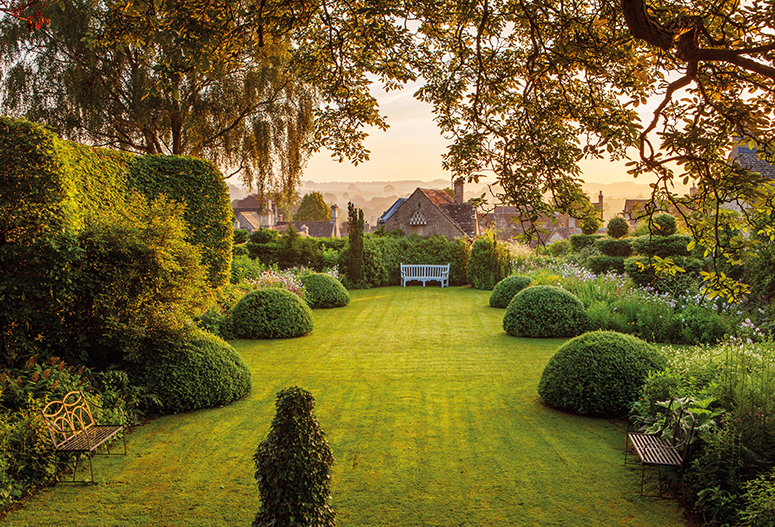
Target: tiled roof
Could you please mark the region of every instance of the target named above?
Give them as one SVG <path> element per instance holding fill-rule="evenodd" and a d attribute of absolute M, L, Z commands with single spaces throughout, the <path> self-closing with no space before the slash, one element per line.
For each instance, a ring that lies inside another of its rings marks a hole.
<path fill-rule="evenodd" d="M 335 223 L 330 221 L 305 221 L 303 222 L 294 222 L 293 224 L 296 231 L 301 232 L 302 226 L 306 225 L 308 230 L 309 237 L 328 238 L 334 237 L 335 231 Z"/>
<path fill-rule="evenodd" d="M 377 223 L 380 224 L 386 223 L 390 218 L 400 207 L 408 198 L 398 198 L 379 218 Z"/>
<path fill-rule="evenodd" d="M 233 206 L 235 213 L 239 211 L 261 211 L 261 203 L 260 203 L 257 195 L 250 195 L 235 203 Z"/>
<path fill-rule="evenodd" d="M 477 221 L 475 207 L 468 204 L 448 203 L 442 205 L 440 208 L 465 234 L 471 237 L 477 236 L 476 225 Z"/>
<path fill-rule="evenodd" d="M 732 155 L 732 160 L 737 162 L 744 168 L 753 172 L 758 172 L 763 176 L 771 179 L 775 179 L 775 166 L 764 160 L 760 159 L 755 149 L 751 149 L 746 143 L 737 145 L 733 150 Z"/>
<path fill-rule="evenodd" d="M 253 212 L 237 212 L 236 219 L 241 229 L 252 230 L 256 230 L 262 227 L 261 221 L 257 213 Z M 251 227 L 247 229 L 246 227 Z"/>

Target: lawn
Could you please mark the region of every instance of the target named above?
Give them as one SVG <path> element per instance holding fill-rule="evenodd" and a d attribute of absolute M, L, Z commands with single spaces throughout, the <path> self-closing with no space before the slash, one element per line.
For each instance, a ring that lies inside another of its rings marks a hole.
<path fill-rule="evenodd" d="M 95 458 L 96 487 L 60 483 L 43 491 L 2 520 L 6 526 L 249 526 L 260 505 L 253 473 L 252 454 L 267 432 L 274 413 L 275 393 L 296 384 L 312 392 L 317 402 L 316 415 L 337 456 L 332 479 L 333 503 L 339 526 L 584 526 L 670 527 L 683 525 L 680 511 L 673 501 L 639 498 L 640 469 L 623 465 L 624 426 L 620 422 L 574 416 L 543 407 L 535 390 L 543 367 L 562 341 L 518 339 L 506 335 L 500 327 L 504 311 L 488 307 L 489 293 L 468 288 L 429 287 L 394 287 L 350 292 L 354 300 L 345 308 L 315 311 L 315 329 L 309 336 L 290 340 L 233 342 L 253 372 L 253 392 L 245 399 L 227 407 L 158 418 L 132 432 L 128 438 L 129 456 Z"/>

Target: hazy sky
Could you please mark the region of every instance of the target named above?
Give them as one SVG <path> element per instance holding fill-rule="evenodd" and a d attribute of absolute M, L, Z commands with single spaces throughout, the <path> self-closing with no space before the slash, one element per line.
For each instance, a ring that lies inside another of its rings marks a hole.
<path fill-rule="evenodd" d="M 390 127 L 386 132 L 375 129 L 370 130 L 365 145 L 371 152 L 369 161 L 356 167 L 348 162 L 339 163 L 332 159 L 329 152 L 323 151 L 315 155 L 308 163 L 303 180 L 319 182 L 348 181 L 388 181 L 417 179 L 425 181 L 436 179 L 450 179 L 451 174 L 441 169 L 441 157 L 450 141 L 442 136 L 434 123 L 430 105 L 418 101 L 411 96 L 417 88 L 413 86 L 400 92 L 382 93 L 374 92 L 380 102 L 381 113 L 387 116 Z M 596 160 L 582 162 L 586 182 L 609 183 L 632 180 L 631 176 L 627 175 L 624 163 L 612 163 L 607 161 Z M 638 183 L 649 183 L 639 178 Z"/>

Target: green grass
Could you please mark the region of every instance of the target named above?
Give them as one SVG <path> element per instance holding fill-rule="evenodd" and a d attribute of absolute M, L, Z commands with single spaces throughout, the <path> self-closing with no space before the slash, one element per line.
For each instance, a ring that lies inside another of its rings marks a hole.
<path fill-rule="evenodd" d="M 623 425 L 619 422 L 574 416 L 543 407 L 535 391 L 543 367 L 563 340 L 516 339 L 505 334 L 501 326 L 503 310 L 488 307 L 489 293 L 466 288 L 395 287 L 352 292 L 353 301 L 346 308 L 314 311 L 315 330 L 306 337 L 289 340 L 234 342 L 253 372 L 253 392 L 245 399 L 227 407 L 159 418 L 129 434 L 129 456 L 95 457 L 96 487 L 61 484 L 40 493 L 2 520 L 8 526 L 78 525 L 83 526 L 248 526 L 260 506 L 251 455 L 265 436 L 274 413 L 275 393 L 296 384 L 310 390 L 317 400 L 316 415 L 337 456 L 332 479 L 333 503 L 339 526 L 589 526 L 668 527 L 684 525 L 675 502 L 639 498 L 640 468 L 623 465 Z"/>

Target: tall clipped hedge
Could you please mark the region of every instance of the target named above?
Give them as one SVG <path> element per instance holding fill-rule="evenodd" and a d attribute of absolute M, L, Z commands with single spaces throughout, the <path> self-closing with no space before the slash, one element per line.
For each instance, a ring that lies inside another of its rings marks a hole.
<path fill-rule="evenodd" d="M 496 284 L 510 274 L 510 256 L 507 248 L 503 243 L 499 243 L 492 232 L 488 232 L 475 240 L 472 246 L 468 266 L 468 282 L 474 288 L 486 290 L 492 290 Z"/>
<path fill-rule="evenodd" d="M 141 156 L 83 145 L 59 139 L 53 132 L 35 123 L 0 116 L 0 243 L 26 244 L 35 239 L 65 232 L 76 233 L 82 229 L 87 221 L 104 211 L 116 209 L 133 189 L 152 199 L 164 194 L 168 199 L 185 205 L 184 218 L 190 230 L 188 241 L 200 247 L 204 264 L 208 266 L 210 283 L 215 286 L 227 283 L 231 259 L 233 222 L 227 186 L 217 168 L 208 161 L 182 156 Z"/>
<path fill-rule="evenodd" d="M 453 240 L 437 235 L 422 237 L 415 235 L 409 237 L 399 236 L 377 236 L 369 234 L 364 237 L 363 255 L 363 279 L 372 287 L 400 284 L 400 264 L 422 264 L 437 265 L 450 264 L 450 285 L 462 285 L 468 283 L 466 278 L 470 249 L 467 241 L 461 238 Z M 342 274 L 349 277 L 349 244 L 340 252 L 339 269 Z"/>
<path fill-rule="evenodd" d="M 223 177 L 217 167 L 209 161 L 187 156 L 167 156 L 155 155 L 133 158 L 128 177 L 128 185 L 152 199 L 164 194 L 168 199 L 185 205 L 183 217 L 190 229 L 188 241 L 199 247 L 203 263 L 208 269 L 208 280 L 214 287 L 227 283 L 229 277 L 233 239 L 233 212 L 230 205 L 228 189 Z"/>

